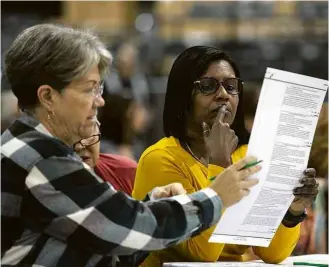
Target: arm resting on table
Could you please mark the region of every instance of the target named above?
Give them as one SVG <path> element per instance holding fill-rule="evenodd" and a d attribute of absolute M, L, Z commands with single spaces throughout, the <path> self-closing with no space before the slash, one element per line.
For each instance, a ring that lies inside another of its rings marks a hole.
<path fill-rule="evenodd" d="M 254 253 L 261 258 L 264 262 L 274 264 L 280 263 L 290 256 L 296 245 L 298 241 L 300 232 L 300 224 L 292 228 L 285 227 L 282 223 L 277 231 L 269 247 L 265 248 L 266 247 L 253 247 Z"/>

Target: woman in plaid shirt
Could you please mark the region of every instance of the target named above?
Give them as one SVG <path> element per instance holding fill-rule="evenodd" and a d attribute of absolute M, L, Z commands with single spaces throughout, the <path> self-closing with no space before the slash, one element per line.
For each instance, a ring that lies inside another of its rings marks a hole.
<path fill-rule="evenodd" d="M 148 195 L 152 198 L 171 197 L 156 201 L 142 202 L 134 200 L 123 193 L 114 189 L 111 184 L 102 180 L 81 160 L 71 147 L 80 139 L 91 135 L 96 122 L 97 109 L 103 105 L 101 78 L 109 67 L 111 62 L 111 56 L 99 39 L 90 33 L 50 24 L 40 24 L 27 29 L 18 36 L 5 55 L 6 74 L 13 92 L 23 113 L 1 136 L 2 197 L 1 214 L 2 218 L 1 253 L 3 266 L 116 266 L 117 256 L 131 255 L 139 251 L 151 251 L 166 248 L 194 235 L 218 222 L 223 209 L 235 204 L 248 194 L 249 188 L 256 184 L 257 180 L 245 180 L 248 176 L 257 172 L 261 167 L 253 167 L 246 170 L 241 170 L 246 163 L 256 160 L 252 157 L 246 158 L 228 168 L 207 188 L 189 195 L 184 195 L 185 191 L 180 184 L 171 184 L 154 190 Z"/>

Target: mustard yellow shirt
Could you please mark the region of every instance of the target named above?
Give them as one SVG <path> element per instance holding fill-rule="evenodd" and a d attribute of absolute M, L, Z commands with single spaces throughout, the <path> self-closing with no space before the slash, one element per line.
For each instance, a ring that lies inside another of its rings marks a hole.
<path fill-rule="evenodd" d="M 157 186 L 163 186 L 174 182 L 178 182 L 182 184 L 187 192 L 191 193 L 207 187 L 211 184 L 209 179 L 223 171 L 222 167 L 211 165 L 206 167 L 195 159 L 187 152 L 182 148 L 178 140 L 173 137 L 162 139 L 154 145 L 148 148 L 143 154 L 138 164 L 132 196 L 138 200 L 142 200 L 150 190 Z M 198 261 L 213 262 L 219 260 L 225 261 L 226 260 L 243 261 L 246 252 L 249 246 L 209 243 L 208 241 L 215 227 L 215 225 L 200 234 L 180 244 L 161 251 L 151 253 L 141 266 L 146 267 L 160 267 L 163 262 L 180 261 Z M 254 253 L 267 263 L 278 263 L 282 261 L 291 254 L 299 238 L 300 227 L 299 225 L 293 228 L 288 228 L 281 224 L 272 241 L 268 248 L 260 247 L 252 247 Z M 235 162 L 246 156 L 247 146 L 242 146 L 232 154 L 232 161 Z"/>

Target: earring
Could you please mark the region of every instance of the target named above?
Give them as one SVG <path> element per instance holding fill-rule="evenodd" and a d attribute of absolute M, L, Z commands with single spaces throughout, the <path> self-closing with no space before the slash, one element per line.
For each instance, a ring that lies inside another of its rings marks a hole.
<path fill-rule="evenodd" d="M 47 118 L 49 121 L 51 119 L 51 115 L 52 116 L 55 114 L 54 111 L 51 111 L 51 114 L 48 113 Z"/>

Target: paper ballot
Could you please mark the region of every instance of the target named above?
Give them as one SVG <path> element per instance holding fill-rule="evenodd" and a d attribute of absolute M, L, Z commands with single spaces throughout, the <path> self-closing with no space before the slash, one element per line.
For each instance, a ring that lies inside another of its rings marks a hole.
<path fill-rule="evenodd" d="M 268 247 L 284 216 L 294 198 L 292 192 L 293 188 L 299 184 L 299 180 L 303 177 L 303 171 L 306 169 L 315 130 L 323 101 L 328 88 L 328 81 L 292 73 L 271 68 L 267 68 L 262 87 L 248 149 L 247 155 L 252 155 L 263 161 L 261 171 L 254 175 L 260 180 L 259 184 L 252 188 L 250 194 L 239 202 L 226 210 L 208 242 L 248 245 Z"/>
<path fill-rule="evenodd" d="M 218 262 L 212 263 L 206 262 L 208 263 L 202 262 L 173 262 L 171 263 L 164 263 L 163 267 L 269 267 L 284 266 L 288 266 L 290 265 L 280 264 L 269 264 L 258 262 Z"/>

